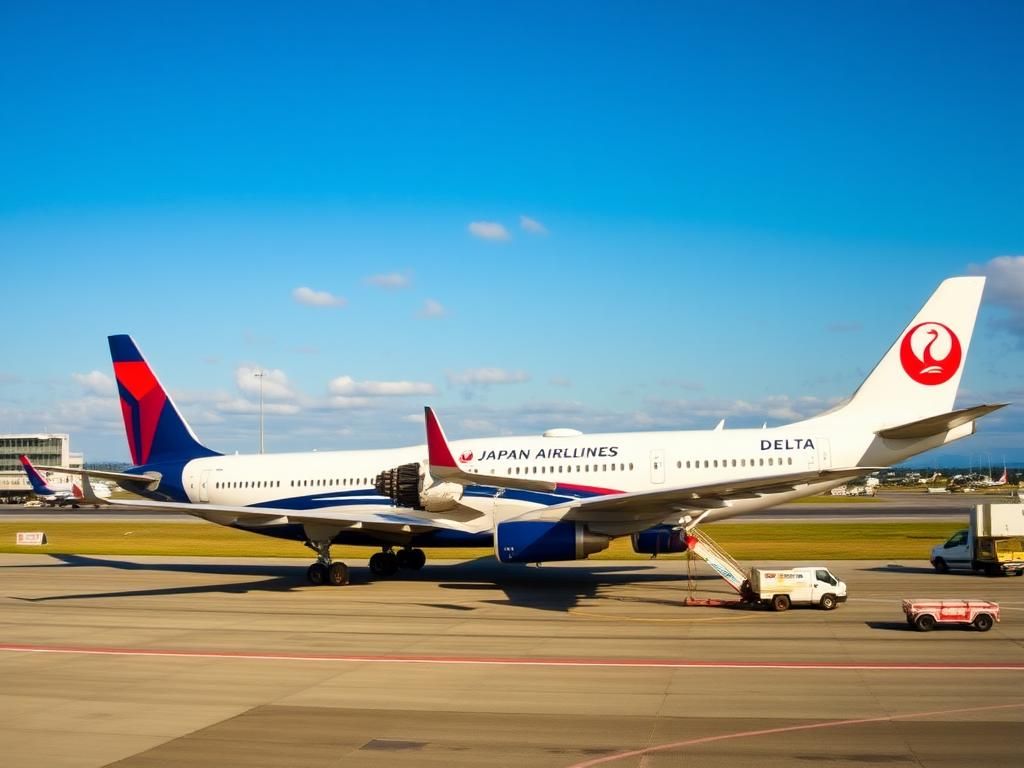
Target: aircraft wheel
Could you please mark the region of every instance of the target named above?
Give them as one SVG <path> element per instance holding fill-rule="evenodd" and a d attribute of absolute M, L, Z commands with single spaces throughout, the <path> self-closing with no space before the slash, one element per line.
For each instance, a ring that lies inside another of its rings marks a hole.
<path fill-rule="evenodd" d="M 322 585 L 328 580 L 328 569 L 321 563 L 318 562 L 311 564 L 307 570 L 307 578 L 310 583 L 314 585 Z"/>
<path fill-rule="evenodd" d="M 426 561 L 426 556 L 422 549 L 417 548 L 410 550 L 410 563 L 408 567 L 414 570 L 418 570 L 422 569 Z"/>
<path fill-rule="evenodd" d="M 399 569 L 406 569 L 411 568 L 411 551 L 403 548 L 395 552 L 396 562 Z"/>
<path fill-rule="evenodd" d="M 348 567 L 345 563 L 339 562 L 334 562 L 329 568 L 327 574 L 327 583 L 336 586 L 344 585 L 348 583 L 349 579 Z"/>
<path fill-rule="evenodd" d="M 398 570 L 398 560 L 395 554 L 391 552 L 378 552 L 370 558 L 369 565 L 372 573 L 377 576 L 391 576 Z"/>

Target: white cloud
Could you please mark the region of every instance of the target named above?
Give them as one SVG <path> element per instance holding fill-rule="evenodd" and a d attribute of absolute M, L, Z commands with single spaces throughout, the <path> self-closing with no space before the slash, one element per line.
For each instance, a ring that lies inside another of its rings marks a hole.
<path fill-rule="evenodd" d="M 520 227 L 531 234 L 544 235 L 548 234 L 548 229 L 539 221 L 524 215 L 520 215 Z"/>
<path fill-rule="evenodd" d="M 448 312 L 441 303 L 433 299 L 426 299 L 419 313 L 419 317 L 430 318 L 436 318 L 445 316 Z"/>
<path fill-rule="evenodd" d="M 456 372 L 448 372 L 447 377 L 449 382 L 454 385 L 480 386 L 524 382 L 529 380 L 529 375 L 523 371 L 514 371 L 498 368 L 479 368 Z"/>
<path fill-rule="evenodd" d="M 257 414 L 260 409 L 259 403 L 250 401 L 243 398 L 236 398 L 217 403 L 216 407 L 219 412 L 237 414 Z M 298 405 L 287 403 L 265 403 L 263 405 L 263 412 L 268 415 L 296 415 L 302 410 Z"/>
<path fill-rule="evenodd" d="M 299 303 L 307 306 L 324 307 L 343 307 L 348 303 L 345 298 L 336 296 L 326 291 L 318 291 L 303 286 L 293 290 L 292 294 L 294 299 Z"/>
<path fill-rule="evenodd" d="M 411 284 L 411 276 L 407 273 L 395 273 L 378 274 L 369 276 L 365 280 L 366 283 L 389 290 L 398 290 L 406 288 Z"/>
<path fill-rule="evenodd" d="M 370 398 L 364 397 L 337 396 L 330 398 L 329 403 L 330 407 L 338 409 L 350 409 L 363 408 L 369 406 L 372 402 Z"/>
<path fill-rule="evenodd" d="M 86 374 L 74 373 L 72 375 L 73 380 L 83 386 L 87 391 L 100 396 L 114 397 L 116 393 L 115 383 L 113 378 L 99 371 L 94 370 Z"/>
<path fill-rule="evenodd" d="M 357 381 L 348 376 L 343 376 L 333 379 L 329 384 L 328 389 L 333 395 L 346 396 L 381 397 L 423 395 L 433 395 L 436 391 L 434 385 L 428 382 L 398 381 Z"/>
<path fill-rule="evenodd" d="M 235 369 L 235 378 L 238 388 L 246 394 L 258 396 L 260 392 L 261 378 L 256 373 L 262 373 L 262 391 L 265 400 L 278 400 L 294 398 L 296 394 L 289 382 L 286 374 L 278 369 L 262 369 L 257 367 L 241 366 Z"/>
<path fill-rule="evenodd" d="M 985 298 L 987 302 L 1004 310 L 1006 314 L 997 321 L 999 325 L 1012 333 L 1021 337 L 1021 343 L 1024 343 L 1024 255 L 997 257 L 982 265 L 970 265 L 970 271 L 975 274 L 985 275 L 988 279 L 986 283 Z"/>
<path fill-rule="evenodd" d="M 509 240 L 511 236 L 507 229 L 501 224 L 497 222 L 475 221 L 468 224 L 468 231 L 473 235 L 479 238 L 488 240 L 503 241 Z"/>

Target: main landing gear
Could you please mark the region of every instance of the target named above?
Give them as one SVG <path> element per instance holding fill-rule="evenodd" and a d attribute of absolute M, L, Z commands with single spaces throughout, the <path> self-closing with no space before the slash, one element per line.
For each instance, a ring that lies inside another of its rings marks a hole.
<path fill-rule="evenodd" d="M 369 561 L 370 570 L 375 576 L 388 577 L 394 575 L 399 569 L 414 570 L 420 570 L 426 562 L 426 557 L 423 551 L 417 548 L 403 548 L 394 552 L 391 547 L 384 547 L 382 551 L 374 554 Z"/>
<path fill-rule="evenodd" d="M 309 582 L 314 585 L 328 584 L 338 586 L 347 584 L 349 580 L 348 567 L 344 562 L 332 562 L 330 555 L 331 540 L 308 541 L 304 543 L 317 553 L 317 561 L 310 566 L 307 571 L 307 577 Z"/>

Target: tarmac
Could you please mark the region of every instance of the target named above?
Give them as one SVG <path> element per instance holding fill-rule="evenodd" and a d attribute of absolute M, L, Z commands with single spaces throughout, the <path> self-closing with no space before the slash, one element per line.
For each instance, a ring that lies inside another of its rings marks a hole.
<path fill-rule="evenodd" d="M 849 585 L 850 601 L 833 611 L 804 608 L 783 612 L 682 606 L 685 596 L 731 597 L 729 587 L 701 563 L 691 584 L 682 559 L 505 566 L 490 560 L 429 564 L 420 572 L 375 582 L 363 562 L 351 560 L 353 583 L 341 588 L 304 584 L 305 561 L 25 555 L 0 555 L 0 764 L 14 766 L 560 766 L 817 766 L 822 765 L 1019 766 L 1024 701 L 1024 578 L 988 578 L 964 574 L 936 575 L 926 563 L 826 562 Z M 987 633 L 955 627 L 922 634 L 907 626 L 898 603 L 903 597 L 972 597 L 1000 602 L 1003 620 Z"/>

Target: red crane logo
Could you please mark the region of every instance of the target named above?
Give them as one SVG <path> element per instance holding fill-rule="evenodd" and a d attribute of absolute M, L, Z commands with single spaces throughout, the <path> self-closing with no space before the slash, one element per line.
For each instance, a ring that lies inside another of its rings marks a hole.
<path fill-rule="evenodd" d="M 474 455 L 471 450 L 466 450 L 461 453 L 458 460 L 462 463 L 467 463 L 472 461 Z"/>
<path fill-rule="evenodd" d="M 906 373 L 916 382 L 926 385 L 940 385 L 951 379 L 959 369 L 962 359 L 962 350 L 959 340 L 954 332 L 942 323 L 926 322 L 917 325 L 910 329 L 903 338 L 900 349 L 900 359 Z"/>

